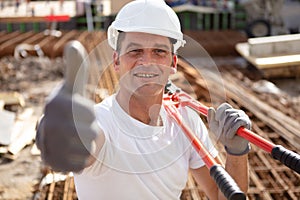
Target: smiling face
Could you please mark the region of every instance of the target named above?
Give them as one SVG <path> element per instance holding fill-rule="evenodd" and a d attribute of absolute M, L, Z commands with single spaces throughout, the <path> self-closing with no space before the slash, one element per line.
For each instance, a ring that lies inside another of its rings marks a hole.
<path fill-rule="evenodd" d="M 162 94 L 164 87 L 167 82 L 169 75 L 175 71 L 177 58 L 172 52 L 172 44 L 168 38 L 162 36 L 144 33 L 130 32 L 132 33 L 123 33 L 124 37 L 120 43 L 119 50 L 114 55 L 114 65 L 116 70 L 120 76 L 120 91 L 125 92 L 129 92 L 131 97 L 132 93 L 136 95 L 150 96 Z"/>

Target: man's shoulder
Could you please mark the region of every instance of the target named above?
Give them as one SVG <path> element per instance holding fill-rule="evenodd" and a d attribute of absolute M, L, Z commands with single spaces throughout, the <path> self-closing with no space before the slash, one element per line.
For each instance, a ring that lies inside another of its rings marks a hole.
<path fill-rule="evenodd" d="M 115 97 L 116 96 L 112 95 L 106 98 L 102 101 L 101 102 L 94 105 L 94 111 L 96 115 L 96 116 L 101 117 L 99 116 L 104 117 L 106 116 L 110 114 L 108 113 L 111 113 L 113 105 L 114 105 L 115 101 Z"/>
<path fill-rule="evenodd" d="M 110 95 L 112 96 L 109 96 L 105 98 L 100 102 L 96 104 L 95 103 L 95 107 L 94 105 L 95 109 L 108 108 L 112 106 L 115 100 L 115 95 Z"/>
<path fill-rule="evenodd" d="M 184 117 L 189 116 L 191 118 L 196 119 L 194 118 L 199 118 L 199 113 L 193 109 L 187 106 L 182 106 L 180 109 L 180 111 Z"/>

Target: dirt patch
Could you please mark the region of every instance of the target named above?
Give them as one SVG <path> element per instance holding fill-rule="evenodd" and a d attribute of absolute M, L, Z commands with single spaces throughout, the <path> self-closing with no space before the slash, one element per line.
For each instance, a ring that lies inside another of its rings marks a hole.
<path fill-rule="evenodd" d="M 50 92 L 62 79 L 64 68 L 63 60 L 60 58 L 53 60 L 46 58 L 35 58 L 35 57 L 18 60 L 12 57 L 5 57 L 0 60 L 0 91 L 5 92 L 10 92 L 11 91 L 18 92 L 25 98 L 25 106 L 5 106 L 6 109 L 16 113 L 17 115 L 27 108 L 32 108 L 34 111 L 33 116 L 38 117 L 42 114 L 45 99 L 49 94 Z M 0 199 L 11 200 L 19 200 L 32 199 L 35 185 L 38 184 L 42 176 L 42 170 L 43 166 L 39 156 L 32 155 L 31 151 L 33 146 L 33 143 L 28 145 L 16 155 L 16 159 L 8 159 L 6 154 L 0 154 Z"/>

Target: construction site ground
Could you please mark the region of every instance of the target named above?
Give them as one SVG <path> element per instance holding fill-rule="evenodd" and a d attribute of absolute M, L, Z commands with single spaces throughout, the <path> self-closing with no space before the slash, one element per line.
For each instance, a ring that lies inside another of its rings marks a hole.
<path fill-rule="evenodd" d="M 227 100 L 232 106 L 242 108 L 250 117 L 253 123 L 253 131 L 273 142 L 281 145 L 300 154 L 300 109 L 300 77 L 265 80 L 262 75 L 235 52 L 234 45 L 238 42 L 243 42 L 247 40 L 243 33 L 234 31 L 221 31 L 193 32 L 185 32 L 202 45 L 212 57 L 222 75 L 226 90 Z M 25 103 L 23 107 L 19 105 L 6 106 L 5 109 L 20 114 L 27 108 L 32 108 L 33 112 L 29 117 L 37 120 L 42 113 L 45 99 L 54 87 L 62 81 L 65 68 L 62 57 L 63 48 L 68 41 L 76 39 L 83 43 L 89 52 L 98 44 L 105 39 L 105 32 L 67 31 L 59 38 L 52 36 L 45 36 L 41 33 L 10 33 L 0 32 L 0 91 L 12 91 L 20 93 L 24 97 Z M 40 156 L 35 148 L 34 141 L 25 145 L 17 154 L 1 153 L 0 160 L 0 199 L 10 200 L 39 199 L 77 199 L 71 174 L 53 177 L 51 171 L 42 164 Z M 248 199 L 258 199 L 295 200 L 300 199 L 300 176 L 287 167 L 271 158 L 267 153 L 252 145 L 252 149 L 249 155 L 250 170 L 249 171 L 250 181 Z M 195 98 L 204 103 L 210 105 L 209 93 L 203 80 L 196 70 L 192 68 L 184 61 L 180 59 L 177 75 L 171 78 L 179 87 L 189 92 L 192 87 L 195 93 Z M 16 46 L 23 43 L 39 44 L 46 57 L 38 58 L 35 52 L 29 52 L 29 57 L 16 59 L 13 55 Z M 186 188 L 182 194 L 181 200 L 193 199 L 194 200 L 207 199 L 190 176 Z M 116 83 L 116 77 L 112 69 L 107 69 L 99 83 L 99 87 L 107 89 L 108 93 L 112 93 Z M 263 84 L 267 82 L 275 84 L 277 90 L 271 90 Z M 187 82 L 192 86 L 187 88 Z M 2 145 L 1 150 L 7 147 Z"/>

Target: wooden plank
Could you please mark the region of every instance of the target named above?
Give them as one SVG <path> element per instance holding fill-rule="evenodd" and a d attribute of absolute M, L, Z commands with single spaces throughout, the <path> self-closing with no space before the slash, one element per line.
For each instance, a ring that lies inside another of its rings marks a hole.
<path fill-rule="evenodd" d="M 272 56 L 264 57 L 257 57 L 250 55 L 249 44 L 244 42 L 245 43 L 240 43 L 236 44 L 236 47 L 235 47 L 239 54 L 240 54 L 253 65 L 258 67 L 259 68 L 265 68 L 278 67 L 295 65 L 299 65 L 300 63 L 300 61 L 299 54 L 291 55 Z"/>
<path fill-rule="evenodd" d="M 33 142 L 33 141 L 35 137 L 35 130 L 37 118 L 33 116 L 32 117 L 33 113 L 34 112 L 32 108 L 26 108 L 21 115 L 19 115 L 13 130 L 14 137 L 12 142 L 9 144 L 8 148 L 8 152 L 12 154 L 13 155 L 17 155 L 19 152 L 21 150 L 27 145 Z"/>
<path fill-rule="evenodd" d="M 218 13 L 218 10 L 215 8 L 211 7 L 197 6 L 189 4 L 185 4 L 181 5 L 172 7 L 173 10 L 178 13 L 181 12 L 188 12 L 205 13 Z"/>
<path fill-rule="evenodd" d="M 48 197 L 47 195 L 47 200 L 52 200 L 54 196 L 55 188 L 56 183 L 55 180 L 53 180 L 50 185 L 49 188 Z"/>
<path fill-rule="evenodd" d="M 5 104 L 5 100 L 4 102 L 1 98 L 0 101 L 0 111 L 3 110 Z"/>
<path fill-rule="evenodd" d="M 13 129 L 14 125 L 16 116 L 14 112 L 12 112 L 0 109 L 0 144 L 5 145 L 9 145 L 12 141 L 12 134 L 11 136 Z"/>
<path fill-rule="evenodd" d="M 289 34 L 285 35 L 273 36 L 257 38 L 252 38 L 248 39 L 249 49 L 249 53 L 251 56 L 259 58 L 260 57 L 271 57 L 283 55 L 295 55 L 300 54 L 300 34 Z"/>
<path fill-rule="evenodd" d="M 0 47 L 1 45 L 1 44 L 16 37 L 17 37 L 23 33 L 16 31 L 15 32 L 9 33 L 4 35 L 0 37 Z"/>
<path fill-rule="evenodd" d="M 36 120 L 32 120 L 34 119 L 31 120 L 23 123 L 23 127 L 22 131 L 18 137 L 8 146 L 8 150 L 11 154 L 16 155 L 27 145 L 32 143 L 35 137 L 35 132 Z"/>
<path fill-rule="evenodd" d="M 4 31 L 0 31 L 0 38 L 4 37 L 6 34 L 6 32 Z"/>
<path fill-rule="evenodd" d="M 35 33 L 31 31 L 24 33 L 17 37 L 12 38 L 1 44 L 0 49 L 2 52 L 3 50 L 4 49 L 14 44 L 16 44 L 34 35 Z"/>
<path fill-rule="evenodd" d="M 46 35 L 42 32 L 38 33 L 27 39 L 22 42 L 23 43 L 35 44 L 42 40 L 45 36 Z"/>
<path fill-rule="evenodd" d="M 195 181 L 191 173 L 189 172 L 188 176 L 187 187 L 189 188 L 191 196 L 193 200 L 201 200 L 201 197 L 200 197 L 196 182 Z"/>
<path fill-rule="evenodd" d="M 11 39 L 5 42 L 0 45 L 0 53 L 1 51 L 0 55 L 12 54 L 14 50 L 14 47 L 19 43 L 28 38 L 32 37 L 35 33 L 32 31 L 28 32 L 27 32 L 17 37 Z"/>
<path fill-rule="evenodd" d="M 74 179 L 73 175 L 71 175 L 73 176 L 69 175 L 69 180 L 70 178 L 69 184 L 68 199 L 66 200 L 73 200 L 74 196 L 75 195 L 73 195 L 76 191 L 74 183 Z"/>
<path fill-rule="evenodd" d="M 236 48 L 237 52 L 241 55 L 249 62 L 254 66 L 261 70 L 271 68 L 276 68 L 289 67 L 294 66 L 300 66 L 300 59 L 300 54 L 286 55 L 275 56 L 261 57 L 255 57 L 251 55 L 250 56 L 249 48 L 249 44 L 247 43 L 238 43 L 237 45 L 236 43 Z M 299 67 L 299 69 L 300 71 L 300 67 Z"/>
<path fill-rule="evenodd" d="M 74 181 L 72 173 L 69 173 L 66 178 L 64 185 L 63 200 L 72 200 L 73 198 L 73 193 L 75 192 Z"/>
<path fill-rule="evenodd" d="M 19 105 L 23 107 L 24 105 L 25 107 L 25 101 L 24 96 L 17 92 L 0 92 L 0 100 L 4 102 L 4 105 Z"/>
<path fill-rule="evenodd" d="M 270 68 L 272 67 L 266 68 L 261 69 L 264 78 L 265 77 L 266 79 L 273 78 L 281 78 L 300 77 L 300 64 L 297 66 L 298 65 L 286 66 L 281 67 L 279 66 L 275 68 Z"/>
<path fill-rule="evenodd" d="M 35 17 L 29 16 L 31 17 L 9 17 L 1 18 L 0 16 L 0 23 L 27 23 L 42 22 L 46 22 L 45 17 Z"/>
<path fill-rule="evenodd" d="M 269 180 L 268 178 L 268 181 L 276 183 L 276 185 L 280 185 L 278 186 L 284 189 L 287 190 L 288 190 L 288 187 L 284 181 L 277 172 L 275 167 L 270 163 L 263 152 L 259 151 L 258 150 L 257 154 L 260 159 L 264 164 L 264 165 L 268 167 L 268 168 L 272 174 L 272 177 L 274 177 L 274 179 L 270 178 Z"/>
<path fill-rule="evenodd" d="M 57 37 L 51 35 L 47 35 L 38 43 L 39 45 L 42 49 L 46 56 L 47 54 L 48 58 L 49 56 L 50 58 L 53 53 L 53 44 L 54 44 L 59 41 L 59 39 L 61 38 Z M 66 34 L 63 31 L 62 30 L 62 35 Z M 59 54 L 59 56 L 62 56 L 62 54 Z"/>
<path fill-rule="evenodd" d="M 251 179 L 254 183 L 256 187 L 257 192 L 262 195 L 264 200 L 273 200 L 270 194 L 266 192 L 265 193 L 266 189 L 264 186 L 261 182 L 254 170 L 250 168 L 249 171 L 250 173 L 249 174 Z M 251 188 L 250 189 L 251 191 Z"/>
<path fill-rule="evenodd" d="M 78 31 L 74 30 L 70 31 L 65 34 L 61 37 L 60 37 L 59 41 L 56 42 L 52 49 L 52 53 L 51 57 L 53 58 L 59 55 L 61 55 L 65 44 L 69 41 L 73 39 L 73 38 L 77 38 L 74 36 L 78 35 Z"/>
<path fill-rule="evenodd" d="M 70 199 L 69 196 L 69 191 L 70 181 L 70 177 L 67 177 L 64 183 L 63 194 L 63 200 L 69 200 Z"/>

